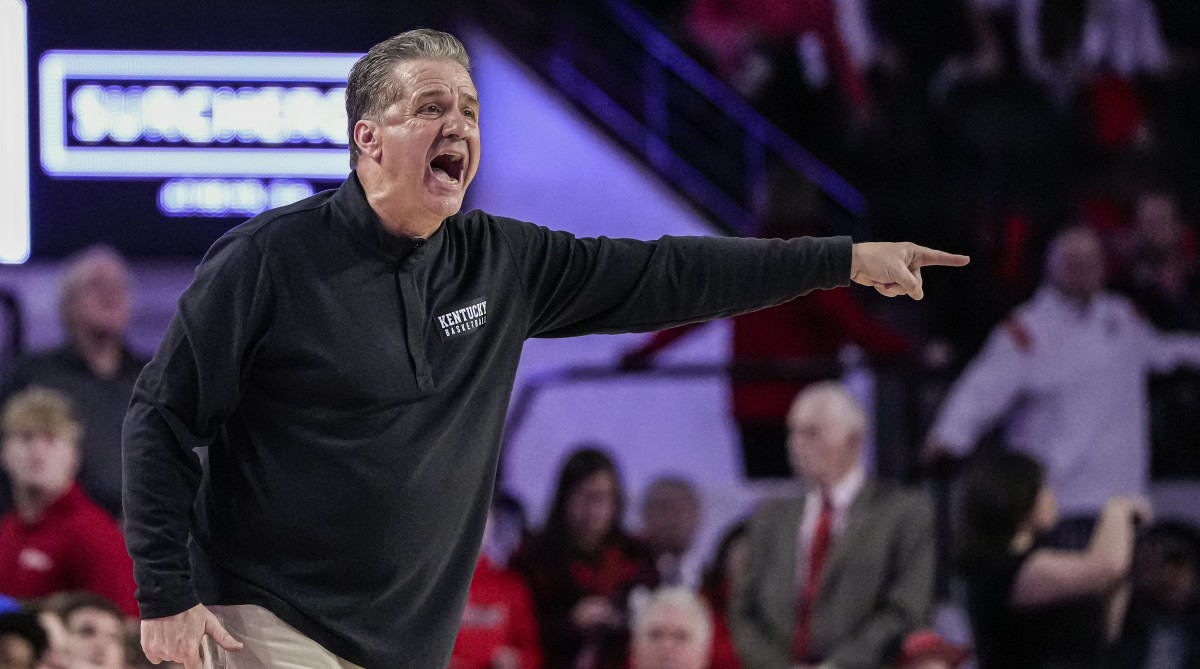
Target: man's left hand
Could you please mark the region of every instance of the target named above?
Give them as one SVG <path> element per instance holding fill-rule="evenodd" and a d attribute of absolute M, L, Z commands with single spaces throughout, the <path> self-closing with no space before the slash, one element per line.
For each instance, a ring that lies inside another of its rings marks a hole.
<path fill-rule="evenodd" d="M 852 254 L 851 280 L 858 284 L 875 287 L 878 292 L 889 297 L 906 295 L 918 300 L 923 298 L 921 268 L 928 266 L 947 266 L 958 267 L 966 265 L 970 260 L 967 256 L 952 254 L 920 246 L 907 242 L 896 243 L 876 242 L 854 244 Z"/>

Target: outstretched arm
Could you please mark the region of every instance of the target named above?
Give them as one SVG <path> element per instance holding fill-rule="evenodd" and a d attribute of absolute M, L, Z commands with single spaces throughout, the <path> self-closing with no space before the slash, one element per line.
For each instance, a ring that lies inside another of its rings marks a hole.
<path fill-rule="evenodd" d="M 586 239 L 509 219 L 495 218 L 496 228 L 508 246 L 520 277 L 529 312 L 528 336 L 553 337 L 587 334 L 649 331 L 739 314 L 778 304 L 813 290 L 846 285 L 852 278 L 878 287 L 887 294 L 920 296 L 920 267 L 932 264 L 964 264 L 968 259 L 907 244 L 869 244 L 853 246 L 848 238 L 774 240 L 700 237 L 667 237 L 651 242 L 606 238 Z"/>

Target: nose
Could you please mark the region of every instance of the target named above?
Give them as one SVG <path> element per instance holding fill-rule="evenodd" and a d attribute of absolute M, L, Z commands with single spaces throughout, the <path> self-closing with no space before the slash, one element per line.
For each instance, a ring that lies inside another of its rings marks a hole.
<path fill-rule="evenodd" d="M 447 138 L 457 139 L 466 137 L 470 130 L 470 121 L 459 109 L 455 109 L 446 114 L 442 135 Z"/>

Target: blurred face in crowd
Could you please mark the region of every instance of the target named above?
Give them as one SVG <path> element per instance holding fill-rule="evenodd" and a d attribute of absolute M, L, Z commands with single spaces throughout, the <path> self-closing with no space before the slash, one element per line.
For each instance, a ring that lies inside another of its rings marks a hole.
<path fill-rule="evenodd" d="M 658 481 L 649 488 L 643 508 L 642 521 L 644 538 L 658 551 L 681 555 L 687 552 L 691 546 L 700 518 L 699 503 L 692 489 L 682 481 Z"/>
<path fill-rule="evenodd" d="M 361 149 L 360 168 L 377 171 L 389 205 L 401 207 L 397 214 L 404 219 L 434 226 L 460 210 L 466 190 L 478 169 L 480 153 L 479 109 L 477 92 L 469 73 L 461 64 L 451 60 L 414 60 L 397 63 L 393 75 L 402 94 L 400 98 L 385 109 L 379 120 L 359 120 L 355 136 Z"/>
<path fill-rule="evenodd" d="M 77 662 L 87 662 L 89 667 L 99 669 L 125 669 L 125 642 L 123 621 L 109 612 L 91 608 L 81 608 L 71 613 L 66 622 L 68 655 Z"/>
<path fill-rule="evenodd" d="M 1092 232 L 1082 229 L 1076 229 L 1065 233 L 1056 240 L 1051 249 L 1049 259 L 1049 273 L 1052 284 L 1061 292 L 1070 298 L 1087 301 L 1093 297 L 1103 288 L 1105 279 L 1105 253 L 1099 238 Z"/>
<path fill-rule="evenodd" d="M 5 634 L 0 636 L 0 669 L 34 669 L 34 647 L 28 640 L 16 634 Z"/>
<path fill-rule="evenodd" d="M 834 486 L 851 471 L 858 462 L 863 436 L 862 429 L 853 426 L 846 410 L 830 397 L 801 394 L 793 405 L 788 417 L 789 436 L 788 441 L 789 453 L 793 467 L 797 474 L 808 482 L 827 488 Z"/>
<path fill-rule="evenodd" d="M 64 430 L 53 430 L 18 428 L 4 435 L 3 444 L 0 448 L 0 457 L 15 489 L 32 491 L 42 495 L 53 495 L 64 491 L 73 483 L 79 464 L 79 454 L 75 436 Z"/>
<path fill-rule="evenodd" d="M 596 549 L 607 536 L 616 522 L 617 502 L 617 483 L 613 474 L 607 471 L 599 471 L 580 482 L 569 495 L 566 504 L 566 518 L 569 531 L 576 548 L 587 552 Z"/>
<path fill-rule="evenodd" d="M 1138 588 L 1161 610 L 1173 614 L 1184 613 L 1200 596 L 1200 569 L 1185 552 L 1165 541 L 1155 541 L 1138 548 L 1136 579 Z"/>
<path fill-rule="evenodd" d="M 709 662 L 711 641 L 703 628 L 703 623 L 694 612 L 684 607 L 667 604 L 654 606 L 645 613 L 646 619 L 640 623 L 633 640 L 632 655 L 632 666 L 636 669 L 707 669 Z"/>
<path fill-rule="evenodd" d="M 1055 527 L 1058 521 L 1058 507 L 1055 495 L 1047 485 L 1043 484 L 1038 494 L 1031 516 L 1032 530 L 1038 535 L 1049 531 Z"/>
<path fill-rule="evenodd" d="M 1141 240 L 1156 246 L 1164 246 L 1176 243 L 1180 232 L 1177 208 L 1174 199 L 1168 194 L 1156 192 L 1149 192 L 1140 196 L 1137 202 L 1134 221 L 1134 229 Z"/>
<path fill-rule="evenodd" d="M 131 301 L 128 272 L 125 266 L 119 259 L 105 255 L 97 255 L 83 259 L 78 266 L 71 268 L 64 290 L 62 308 L 64 321 L 69 331 L 114 336 L 122 334 L 129 325 L 131 314 Z"/>

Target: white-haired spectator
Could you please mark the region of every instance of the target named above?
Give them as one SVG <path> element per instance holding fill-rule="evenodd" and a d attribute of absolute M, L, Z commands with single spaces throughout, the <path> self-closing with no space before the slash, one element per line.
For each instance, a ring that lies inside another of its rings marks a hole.
<path fill-rule="evenodd" d="M 80 445 L 82 458 L 79 479 L 85 493 L 113 516 L 121 517 L 121 427 L 134 385 L 147 359 L 132 352 L 126 345 L 125 336 L 131 317 L 130 271 L 121 256 L 107 246 L 91 246 L 69 260 L 60 284 L 59 309 L 66 340 L 60 347 L 31 354 L 15 361 L 0 386 L 0 404 L 22 389 L 35 385 L 58 390 L 74 402 L 84 429 Z M 0 511 L 12 504 L 7 485 L 0 485 Z"/>
<path fill-rule="evenodd" d="M 766 503 L 751 522 L 745 571 L 735 582 L 729 626 L 744 669 L 787 669 L 791 667 L 873 667 L 882 665 L 903 639 L 926 621 L 933 596 L 934 554 L 932 511 L 927 500 L 918 493 L 867 477 L 859 460 L 868 426 L 862 407 L 840 383 L 824 382 L 809 386 L 796 398 L 789 416 L 789 446 L 794 468 L 803 480 L 803 496 Z"/>
<path fill-rule="evenodd" d="M 709 611 L 703 600 L 689 590 L 679 587 L 667 587 L 655 591 L 634 621 L 633 630 L 631 664 L 632 669 L 705 669 L 709 666 L 712 637 L 712 623 Z"/>

